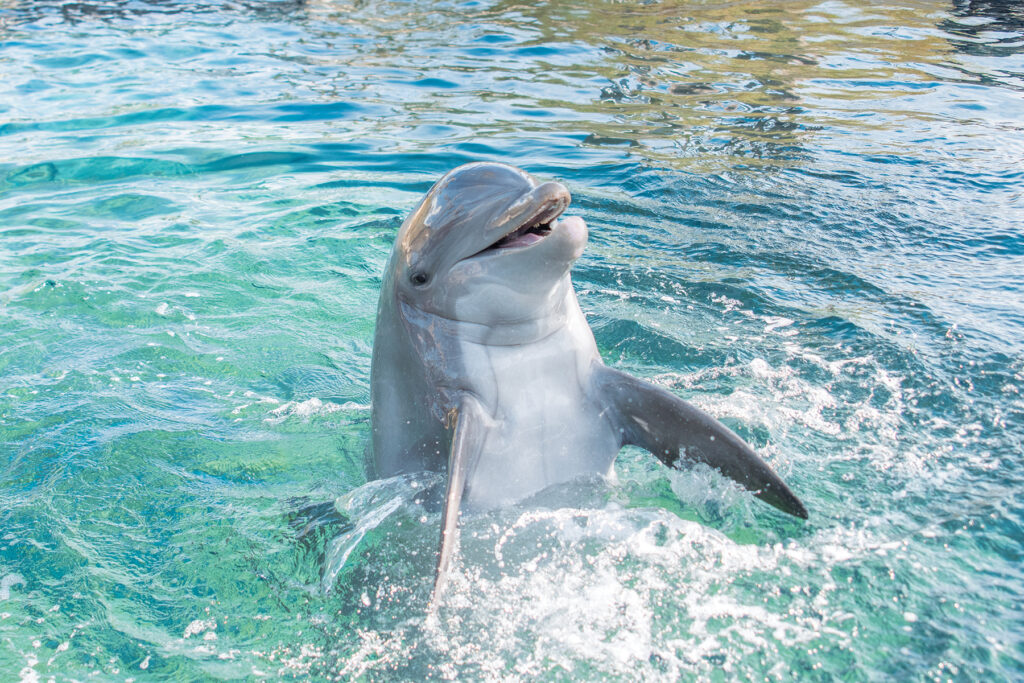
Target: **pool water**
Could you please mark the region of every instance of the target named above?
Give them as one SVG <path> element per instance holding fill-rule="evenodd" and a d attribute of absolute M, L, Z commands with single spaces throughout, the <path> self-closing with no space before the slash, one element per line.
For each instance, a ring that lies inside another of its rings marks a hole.
<path fill-rule="evenodd" d="M 1015 1 L 606 2 L 593 0 L 431 2 L 235 1 L 0 2 L 0 678 L 7 680 L 445 680 L 999 680 L 1024 678 L 1024 113 L 1024 13 Z M 574 481 L 518 506 L 465 517 L 461 554 L 437 619 L 425 619 L 439 526 L 434 473 L 368 483 L 369 362 L 381 271 L 402 218 L 442 172 L 471 160 L 503 160 L 567 185 L 592 234 L 573 281 L 606 363 L 657 383 L 724 420 L 770 462 L 811 510 L 807 523 L 775 511 L 705 467 L 670 472 L 644 451 L 624 449 L 613 481 Z"/>

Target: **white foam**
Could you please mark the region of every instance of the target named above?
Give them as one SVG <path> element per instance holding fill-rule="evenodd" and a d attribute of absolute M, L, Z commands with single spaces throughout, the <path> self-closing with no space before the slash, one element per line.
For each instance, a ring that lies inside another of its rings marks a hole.
<path fill-rule="evenodd" d="M 271 415 L 263 420 L 274 425 L 291 417 L 308 418 L 315 416 L 329 415 L 340 411 L 363 410 L 368 410 L 370 406 L 366 406 L 353 402 L 347 402 L 340 404 L 322 400 L 316 397 L 301 402 L 289 401 L 272 410 Z"/>
<path fill-rule="evenodd" d="M 594 675 L 659 680 L 690 678 L 732 666 L 708 661 L 727 649 L 732 657 L 757 656 L 764 648 L 804 646 L 826 634 L 831 641 L 844 642 L 849 636 L 840 626 L 848 616 L 831 607 L 829 594 L 838 588 L 827 575 L 817 589 L 803 588 L 786 593 L 786 609 L 766 605 L 760 594 L 731 587 L 762 574 L 784 578 L 798 572 L 826 572 L 841 557 L 854 557 L 880 547 L 865 531 L 849 534 L 827 531 L 803 544 L 792 541 L 768 546 L 739 545 L 718 531 L 658 509 L 623 509 L 613 506 L 597 510 L 568 509 L 523 511 L 510 523 L 496 526 L 488 520 L 468 520 L 462 540 L 476 559 L 470 563 L 457 558 L 441 610 L 426 632 L 427 643 L 448 666 L 447 676 L 482 678 L 531 678 L 555 671 L 574 672 L 582 661 Z M 356 651 L 347 657 L 340 675 L 354 676 L 401 667 L 407 660 L 410 640 L 424 637 L 414 626 L 399 624 L 394 631 L 360 631 Z M 481 566 L 479 551 L 490 544 L 500 571 Z M 671 621 L 668 639 L 664 620 Z"/>
<path fill-rule="evenodd" d="M 214 631 L 217 627 L 216 620 L 212 618 L 204 620 L 193 620 L 186 628 L 183 634 L 182 638 L 187 639 L 194 635 L 198 635 L 208 631 Z"/>

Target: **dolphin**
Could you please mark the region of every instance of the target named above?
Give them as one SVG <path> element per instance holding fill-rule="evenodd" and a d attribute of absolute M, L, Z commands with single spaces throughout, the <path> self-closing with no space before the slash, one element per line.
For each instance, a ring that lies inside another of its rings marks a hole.
<path fill-rule="evenodd" d="M 570 203 L 570 192 L 558 182 L 541 182 L 519 168 L 499 163 L 479 162 L 460 166 L 439 179 L 401 226 L 385 270 L 378 308 L 371 371 L 372 468 L 379 478 L 424 470 L 447 471 L 439 554 L 430 606 L 436 609 L 457 544 L 460 505 L 483 510 L 517 502 L 549 486 L 585 475 L 609 475 L 617 453 L 628 443 L 646 449 L 670 467 L 684 459 L 708 464 L 781 511 L 806 519 L 805 505 L 749 446 L 718 420 L 663 389 L 605 365 L 577 300 L 569 271 L 586 246 L 588 231 L 582 218 L 561 216 Z"/>

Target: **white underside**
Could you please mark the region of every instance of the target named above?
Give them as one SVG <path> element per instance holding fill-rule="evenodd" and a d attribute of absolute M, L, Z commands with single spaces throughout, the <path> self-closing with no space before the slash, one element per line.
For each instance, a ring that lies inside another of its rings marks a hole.
<path fill-rule="evenodd" d="M 462 342 L 463 356 L 471 389 L 481 402 L 493 421 L 487 430 L 482 452 L 469 478 L 465 503 L 473 507 L 494 507 L 519 501 L 549 486 L 589 474 L 607 475 L 618 449 L 618 442 L 590 386 L 592 369 L 599 360 L 592 334 L 577 306 L 567 323 L 545 338 L 525 345 L 499 346 Z"/>

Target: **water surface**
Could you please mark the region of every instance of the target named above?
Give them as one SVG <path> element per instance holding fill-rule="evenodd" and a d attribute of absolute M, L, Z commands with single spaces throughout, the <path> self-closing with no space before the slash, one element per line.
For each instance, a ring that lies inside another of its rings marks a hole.
<path fill-rule="evenodd" d="M 0 672 L 24 680 L 368 679 L 642 680 L 995 680 L 1023 676 L 1024 408 L 1024 15 L 1014 2 L 608 2 L 45 2 L 0 1 Z M 666 387 L 726 421 L 779 471 L 812 512 L 807 524 L 788 519 L 708 470 L 668 471 L 643 451 L 623 451 L 615 482 L 585 481 L 542 494 L 525 505 L 466 518 L 462 554 L 438 621 L 424 623 L 440 515 L 423 495 L 439 482 L 434 474 L 367 483 L 369 359 L 380 274 L 401 220 L 441 172 L 480 159 L 511 162 L 569 186 L 592 235 L 573 280 L 606 362 Z"/>

